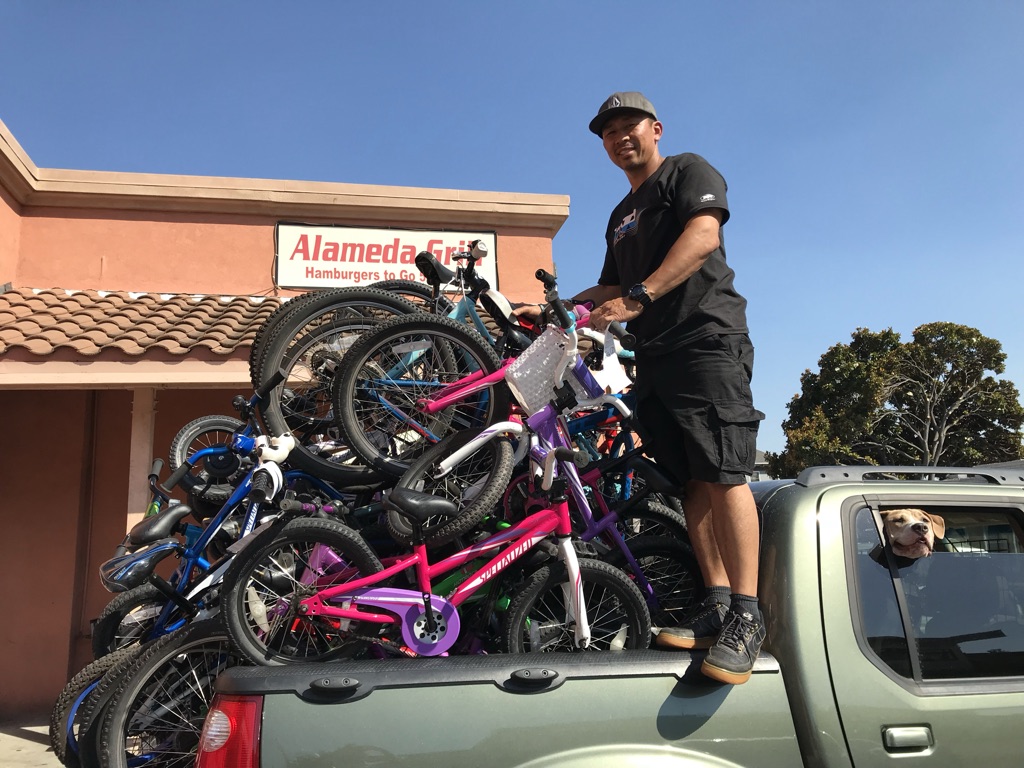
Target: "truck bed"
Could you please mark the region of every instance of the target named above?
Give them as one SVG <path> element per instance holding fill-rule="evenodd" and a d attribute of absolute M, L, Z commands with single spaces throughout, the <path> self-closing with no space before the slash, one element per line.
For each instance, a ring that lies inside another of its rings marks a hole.
<path fill-rule="evenodd" d="M 754 741 L 758 767 L 802 765 L 779 665 L 771 655 L 762 652 L 749 682 L 741 687 L 716 684 L 699 673 L 703 653 L 650 650 L 615 653 L 563 653 L 376 660 L 267 668 L 235 667 L 218 678 L 218 693 L 265 695 L 262 739 L 263 765 L 330 766 L 514 766 L 748 765 Z M 461 687 L 457 695 L 446 689 Z"/>

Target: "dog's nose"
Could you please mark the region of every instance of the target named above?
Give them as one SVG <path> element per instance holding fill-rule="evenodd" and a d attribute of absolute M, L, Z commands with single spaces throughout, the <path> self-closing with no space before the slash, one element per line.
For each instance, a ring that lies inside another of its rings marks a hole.
<path fill-rule="evenodd" d="M 922 522 L 918 522 L 913 524 L 912 528 L 915 532 L 922 533 L 926 532 L 928 530 L 928 526 Z"/>

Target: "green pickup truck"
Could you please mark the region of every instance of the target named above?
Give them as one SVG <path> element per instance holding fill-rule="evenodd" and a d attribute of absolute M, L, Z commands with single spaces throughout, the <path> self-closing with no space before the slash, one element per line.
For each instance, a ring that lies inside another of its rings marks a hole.
<path fill-rule="evenodd" d="M 760 596 L 767 624 L 767 640 L 749 683 L 737 686 L 715 684 L 699 673 L 702 652 L 660 651 L 474 656 L 232 668 L 219 677 L 199 753 L 199 768 L 234 765 L 268 768 L 338 766 L 565 767 L 772 766 L 1021 766 L 1024 762 L 1024 471 L 998 469 L 829 467 L 808 469 L 796 480 L 753 483 L 763 527 Z M 910 508 L 923 510 L 945 522 L 930 557 L 902 558 L 886 542 L 885 511 Z"/>

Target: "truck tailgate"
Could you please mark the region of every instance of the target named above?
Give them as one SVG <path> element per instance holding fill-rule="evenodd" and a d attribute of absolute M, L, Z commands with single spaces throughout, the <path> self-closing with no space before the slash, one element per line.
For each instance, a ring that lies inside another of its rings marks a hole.
<path fill-rule="evenodd" d="M 347 662 L 267 668 L 234 667 L 217 680 L 218 693 L 266 694 L 261 744 L 263 768 L 339 766 L 460 766 L 631 765 L 720 765 L 793 766 L 802 764 L 778 662 L 763 653 L 749 682 L 741 686 L 719 685 L 699 673 L 701 654 L 652 650 L 619 653 L 508 655 Z"/>

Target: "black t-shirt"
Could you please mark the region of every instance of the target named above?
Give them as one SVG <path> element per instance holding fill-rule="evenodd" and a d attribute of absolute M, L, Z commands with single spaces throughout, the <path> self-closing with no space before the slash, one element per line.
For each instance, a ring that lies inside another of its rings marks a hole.
<path fill-rule="evenodd" d="M 687 221 L 702 210 L 716 208 L 722 211 L 722 225 L 729 217 L 726 196 L 727 185 L 723 177 L 699 155 L 688 153 L 665 158 L 659 169 L 636 190 L 627 195 L 614 210 L 610 218 L 606 236 L 608 246 L 599 284 L 620 287 L 624 296 L 634 284 L 641 283 L 661 265 L 668 251 L 681 234 Z M 746 301 L 733 287 L 734 272 L 726 263 L 723 234 L 720 246 L 709 256 L 700 270 L 670 292 L 659 298 L 627 325 L 638 340 L 640 354 L 659 355 L 689 344 L 711 334 L 746 333 Z"/>

